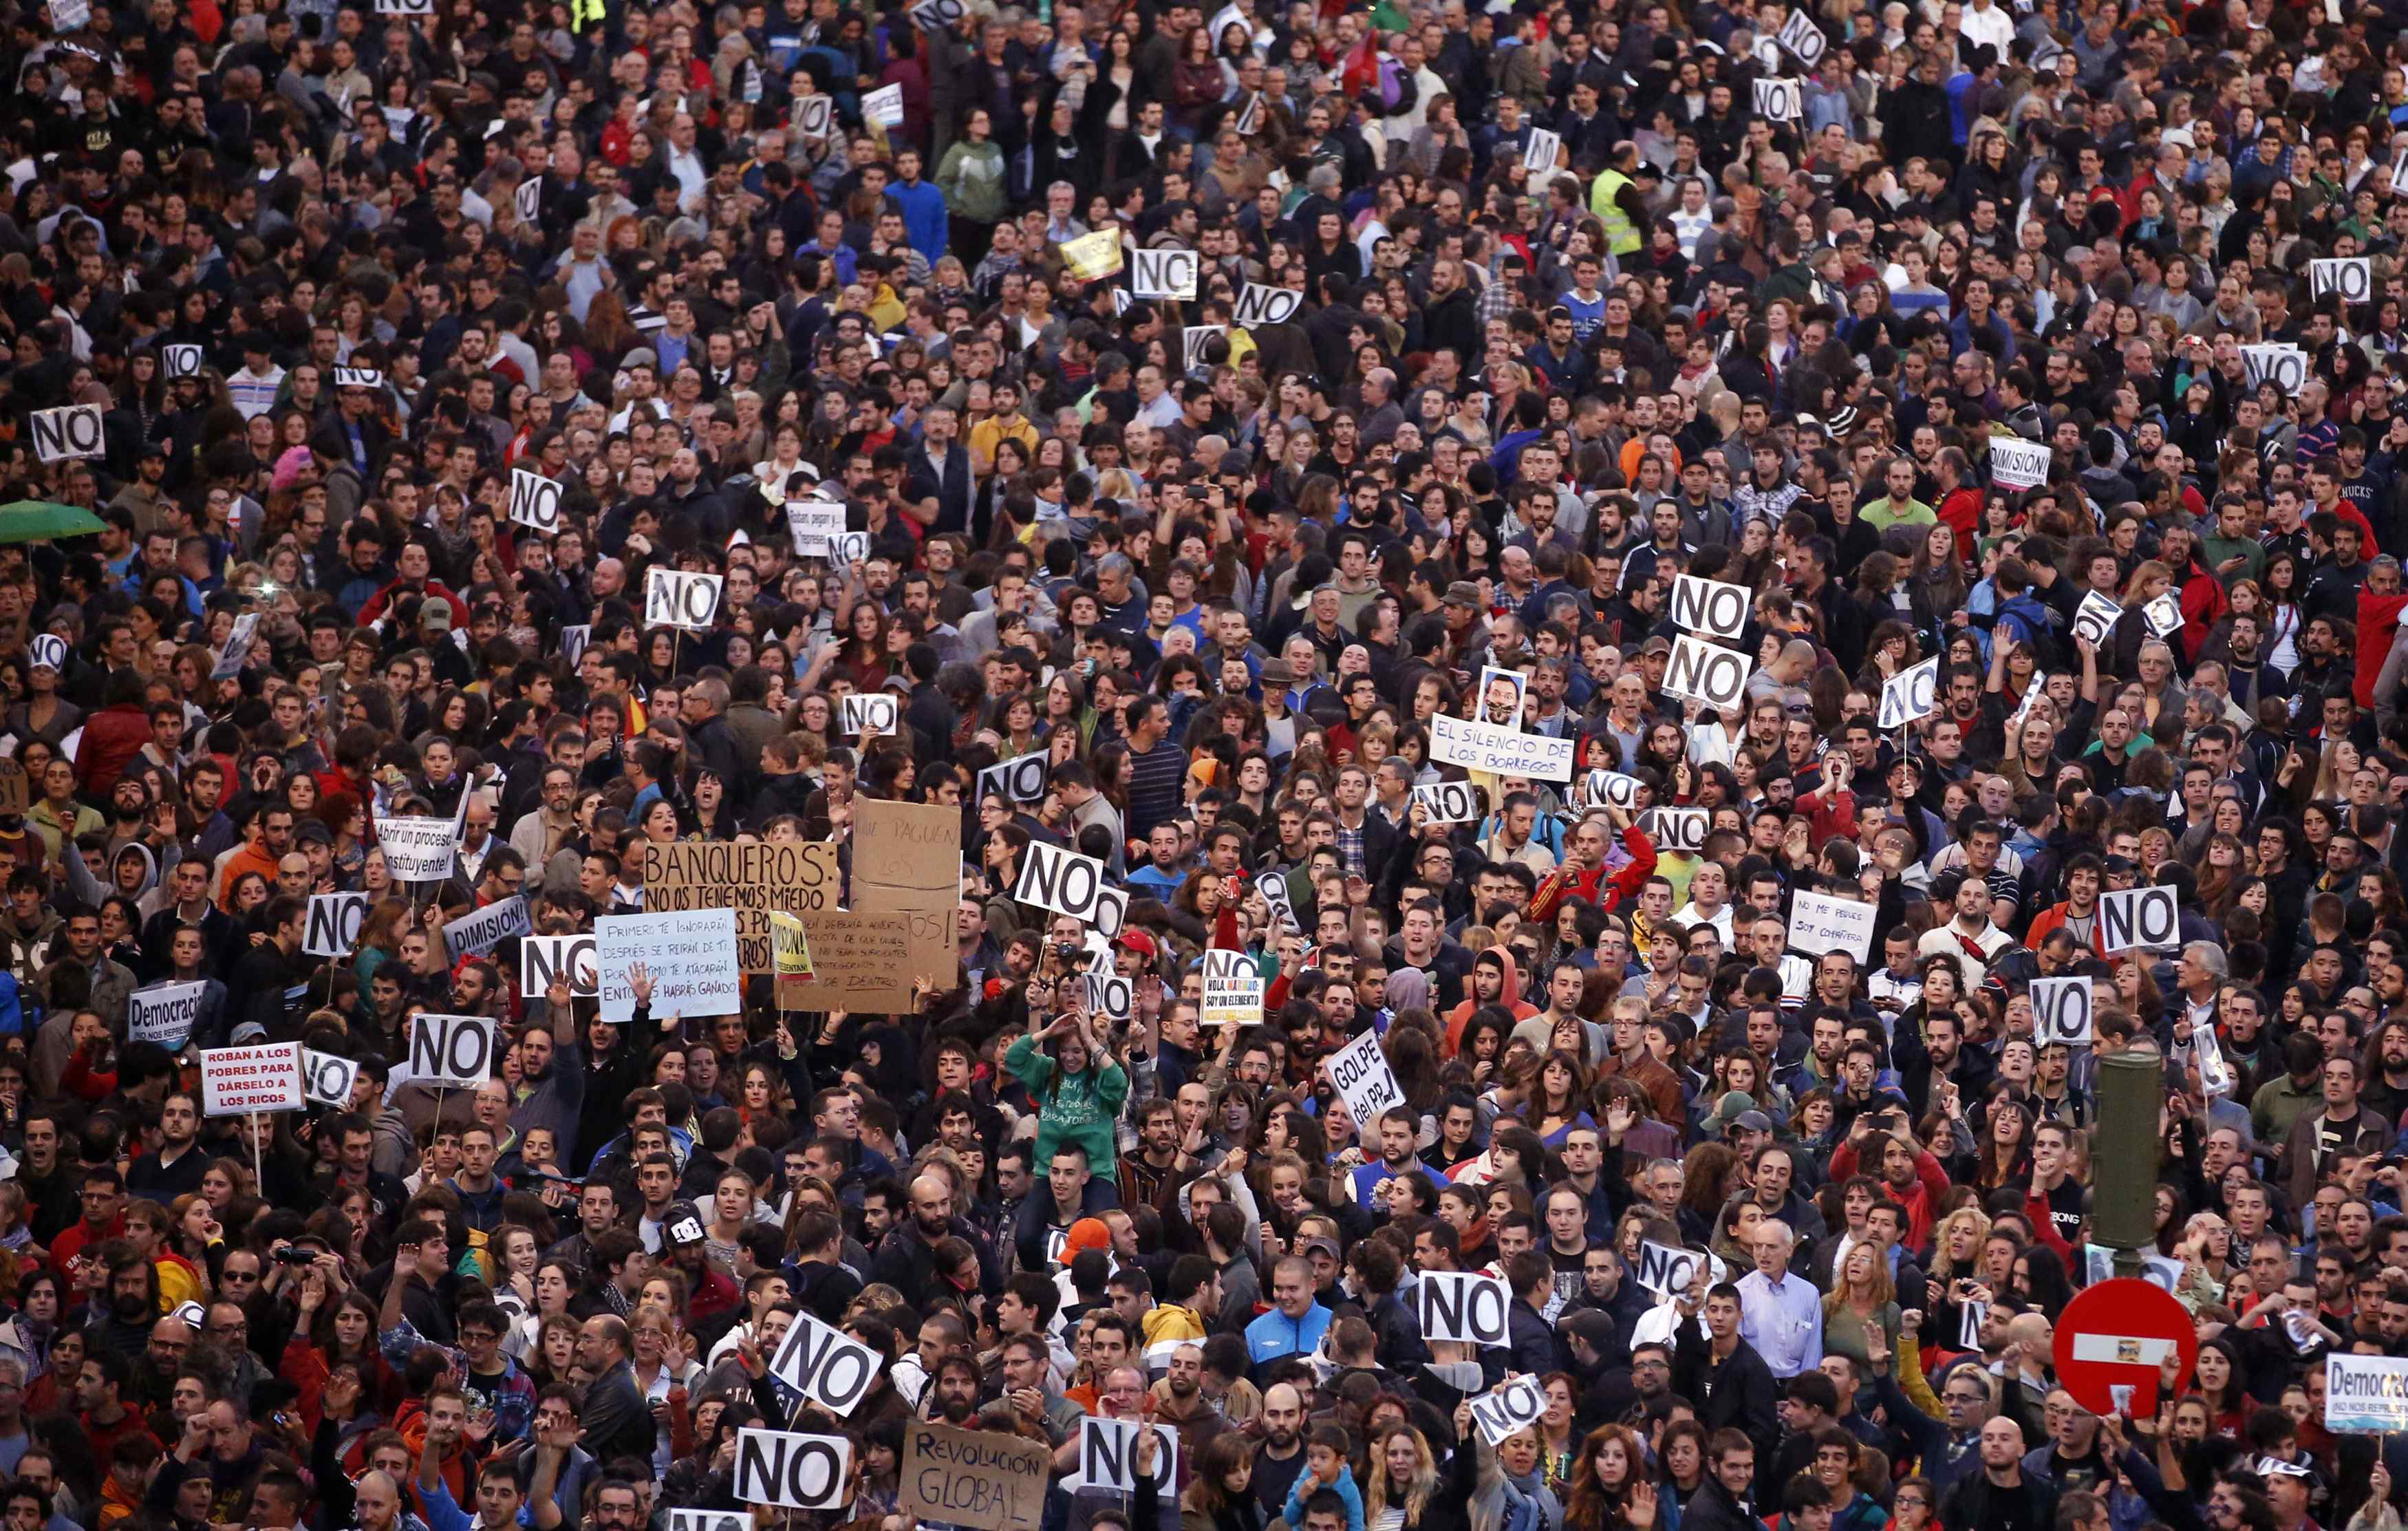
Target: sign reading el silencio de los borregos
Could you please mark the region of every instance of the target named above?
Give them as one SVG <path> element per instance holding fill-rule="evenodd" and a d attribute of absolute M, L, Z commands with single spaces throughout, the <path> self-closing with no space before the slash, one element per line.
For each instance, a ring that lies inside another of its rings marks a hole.
<path fill-rule="evenodd" d="M 1436 714 L 1429 720 L 1431 758 L 1441 763 L 1500 775 L 1516 775 L 1555 781 L 1570 781 L 1573 771 L 1574 741 L 1529 734 L 1493 723 Z"/>

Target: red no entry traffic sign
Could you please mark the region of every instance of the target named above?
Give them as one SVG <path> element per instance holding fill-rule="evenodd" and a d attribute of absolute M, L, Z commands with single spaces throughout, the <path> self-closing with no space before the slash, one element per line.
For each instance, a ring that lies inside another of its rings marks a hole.
<path fill-rule="evenodd" d="M 2117 1413 L 2119 1394 L 2132 1414 L 2148 1414 L 2156 1409 L 2161 1365 L 2171 1356 L 2179 1360 L 2171 1386 L 2178 1392 L 2189 1379 L 2199 1352 L 2196 1327 L 2188 1311 L 2168 1292 L 2147 1281 L 2124 1277 L 2086 1287 L 2063 1310 L 2055 1327 L 2054 1360 L 2058 1381 L 2080 1405 L 2098 1414 Z"/>

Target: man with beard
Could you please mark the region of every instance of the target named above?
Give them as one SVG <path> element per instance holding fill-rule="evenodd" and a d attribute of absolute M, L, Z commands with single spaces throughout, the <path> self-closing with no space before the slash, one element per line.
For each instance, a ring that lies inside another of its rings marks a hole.
<path fill-rule="evenodd" d="M 1303 1395 L 1295 1384 L 1282 1381 L 1264 1391 L 1261 1414 L 1262 1442 L 1254 1456 L 1250 1489 L 1266 1520 L 1279 1515 L 1297 1477 L 1303 1473 L 1307 1460 L 1304 1447 L 1305 1409 Z"/>
<path fill-rule="evenodd" d="M 964 1238 L 978 1252 L 981 1287 L 991 1298 L 1000 1294 L 1003 1284 L 992 1248 L 973 1224 L 953 1213 L 950 1182 L 933 1173 L 915 1178 L 910 1188 L 910 1216 L 890 1230 L 879 1243 L 867 1275 L 870 1282 L 885 1282 L 908 1293 L 932 1292 L 941 1272 L 935 1249 L 948 1237 Z"/>
<path fill-rule="evenodd" d="M 146 1353 L 153 1324 L 159 1317 L 157 1266 L 123 1241 L 114 1241 L 99 1252 L 108 1267 L 108 1316 L 101 1324 L 85 1328 L 93 1354 L 108 1352 L 131 1362 Z"/>
<path fill-rule="evenodd" d="M 976 1359 L 962 1352 L 949 1353 L 939 1361 L 934 1387 L 928 1396 L 933 1400 L 929 1412 L 930 1418 L 958 1428 L 968 1428 L 981 1403 L 982 1381 Z"/>
<path fill-rule="evenodd" d="M 1170 1354 L 1167 1372 L 1152 1390 L 1153 1417 L 1178 1430 L 1182 1460 L 1200 1461 L 1202 1449 L 1230 1426 L 1221 1410 L 1203 1391 L 1203 1352 L 1199 1344 L 1179 1344 Z"/>

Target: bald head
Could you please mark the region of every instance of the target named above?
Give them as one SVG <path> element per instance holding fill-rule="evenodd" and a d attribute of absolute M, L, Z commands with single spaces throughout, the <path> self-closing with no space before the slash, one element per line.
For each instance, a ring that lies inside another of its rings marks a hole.
<path fill-rule="evenodd" d="M 910 1185 L 911 1215 L 922 1235 L 932 1241 L 946 1236 L 950 1231 L 952 1212 L 952 1184 L 944 1178 L 932 1172 L 917 1177 Z"/>

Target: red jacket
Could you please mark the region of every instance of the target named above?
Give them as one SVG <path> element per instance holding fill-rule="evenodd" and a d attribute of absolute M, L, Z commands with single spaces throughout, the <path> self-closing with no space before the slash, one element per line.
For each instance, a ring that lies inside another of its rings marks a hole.
<path fill-rule="evenodd" d="M 1928 1243 L 1937 1217 L 1936 1209 L 1950 1190 L 1950 1183 L 1939 1160 L 1927 1151 L 1918 1151 L 1915 1157 L 1916 1185 L 1904 1195 L 1885 1183 L 1884 1189 L 1905 1207 L 1909 1220 L 1903 1245 L 1911 1250 Z M 1842 1142 L 1831 1154 L 1829 1177 L 1833 1182 L 1842 1182 L 1858 1170 L 1857 1155 L 1854 1142 Z"/>
<path fill-rule="evenodd" d="M 1649 838 L 1635 823 L 1625 829 L 1623 841 L 1632 859 L 1617 871 L 1609 874 L 1603 866 L 1575 873 L 1568 864 L 1557 867 L 1540 885 L 1530 904 L 1530 917 L 1537 920 L 1550 920 L 1566 897 L 1578 897 L 1594 903 L 1600 910 L 1612 910 L 1622 899 L 1634 897 L 1654 873 L 1658 856 Z"/>
<path fill-rule="evenodd" d="M 106 708 L 85 721 L 75 763 L 79 787 L 88 795 L 106 799 L 131 763 L 151 737 L 146 709 L 139 704 L 122 703 Z"/>
<path fill-rule="evenodd" d="M 2371 709 L 2374 707 L 2374 692 L 2380 671 L 2391 647 L 2403 606 L 2408 608 L 2408 594 L 2381 595 L 2360 589 L 2358 599 L 2358 645 L 2357 668 L 2353 683 L 2353 694 L 2360 708 Z"/>

